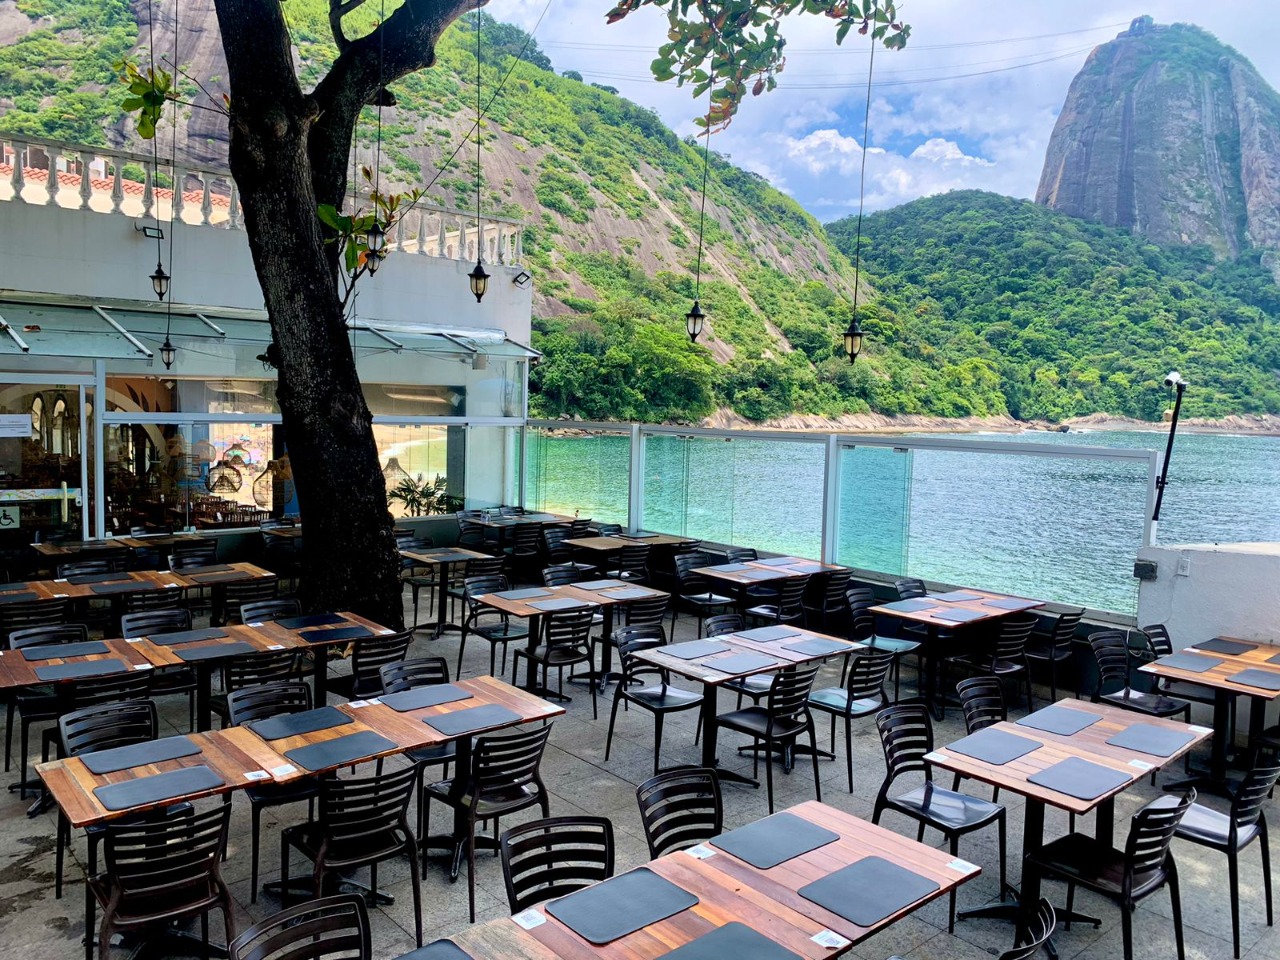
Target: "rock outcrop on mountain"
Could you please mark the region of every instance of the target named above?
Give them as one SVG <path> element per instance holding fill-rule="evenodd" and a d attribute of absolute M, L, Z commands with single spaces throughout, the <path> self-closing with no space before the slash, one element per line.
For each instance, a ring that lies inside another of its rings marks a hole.
<path fill-rule="evenodd" d="M 1200 28 L 1185 24 L 1155 25 L 1150 17 L 1140 17 L 1114 40 L 1096 48 L 1072 83 L 1051 139 L 1036 196 L 1037 202 L 1071 215 L 1133 230 L 1161 244 L 1208 244 L 1219 257 L 1234 257 L 1254 247 L 1280 276 L 1280 96 L 1260 76 L 1247 59 Z"/>

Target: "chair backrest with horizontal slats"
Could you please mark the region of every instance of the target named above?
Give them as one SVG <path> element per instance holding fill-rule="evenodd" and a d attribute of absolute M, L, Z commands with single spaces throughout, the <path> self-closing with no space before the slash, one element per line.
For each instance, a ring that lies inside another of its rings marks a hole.
<path fill-rule="evenodd" d="M 16 651 L 29 646 L 84 642 L 89 639 L 87 626 L 83 624 L 53 624 L 55 625 L 39 626 L 16 630 L 9 635 L 10 648 Z"/>
<path fill-rule="evenodd" d="M 158 898 L 169 908 L 182 901 L 183 891 L 189 891 L 197 901 L 203 899 L 212 877 L 220 884 L 219 862 L 226 843 L 231 811 L 231 804 L 219 804 L 206 811 L 170 819 L 144 821 L 135 823 L 109 822 L 105 824 L 104 859 L 111 886 L 121 892 L 124 903 L 135 903 L 134 909 L 153 905 Z"/>
<path fill-rule="evenodd" d="M 647 577 L 650 550 L 649 544 L 630 544 L 621 548 L 617 556 L 615 569 L 621 573 L 627 575 L 628 579 L 643 579 Z"/>
<path fill-rule="evenodd" d="M 1273 752 L 1259 750 L 1249 771 L 1237 786 L 1231 809 L 1231 816 L 1236 829 L 1252 826 L 1261 818 L 1272 790 L 1280 776 L 1280 763 Z"/>
<path fill-rule="evenodd" d="M 704 627 L 705 635 L 709 637 L 735 633 L 744 629 L 744 618 L 738 614 L 722 614 L 707 618 Z"/>
<path fill-rule="evenodd" d="M 754 548 L 749 548 L 731 547 L 726 552 L 726 559 L 728 563 L 746 563 L 758 560 L 758 551 Z"/>
<path fill-rule="evenodd" d="M 510 910 L 514 915 L 536 904 L 568 894 L 614 875 L 614 844 L 613 825 L 607 818 L 592 816 L 550 818 L 532 821 L 507 830 L 501 836 L 499 849 Z"/>
<path fill-rule="evenodd" d="M 494 791 L 506 791 L 536 784 L 539 789 L 543 789 L 538 769 L 553 725 L 548 725 L 503 736 L 489 736 L 478 738 L 473 745 L 469 788 L 480 797 Z"/>
<path fill-rule="evenodd" d="M 1012 615 L 1002 619 L 993 647 L 994 659 L 1022 663 L 1025 657 L 1027 641 L 1038 620 L 1033 614 Z"/>
<path fill-rule="evenodd" d="M 656 624 L 661 624 L 668 609 L 669 598 L 666 594 L 657 596 L 640 598 L 625 604 L 623 611 L 626 624 L 636 626 Z"/>
<path fill-rule="evenodd" d="M 794 621 L 802 619 L 804 615 L 804 610 L 802 604 L 803 596 L 808 586 L 810 577 L 806 575 L 801 577 L 791 577 L 781 581 L 778 598 L 776 602 L 779 618 L 784 621 Z"/>
<path fill-rule="evenodd" d="M 70 600 L 62 598 L 16 601 L 0 604 L 0 645 L 7 647 L 9 635 L 18 630 L 38 626 L 58 625 L 67 622 L 70 612 Z"/>
<path fill-rule="evenodd" d="M 1141 632 L 1145 635 L 1152 655 L 1156 658 L 1171 655 L 1174 651 L 1174 645 L 1170 634 L 1166 626 L 1162 624 L 1151 624 L 1141 628 Z"/>
<path fill-rule="evenodd" d="M 400 827 L 407 830 L 406 812 L 417 780 L 417 770 L 411 765 L 395 770 L 387 770 L 372 778 L 354 779 L 326 778 L 322 780 L 319 804 L 321 825 L 326 835 L 338 841 L 352 842 L 382 834 Z"/>
<path fill-rule="evenodd" d="M 240 610 L 242 623 L 260 623 L 271 620 L 298 616 L 302 609 L 298 600 L 291 598 L 279 598 L 242 604 Z"/>
<path fill-rule="evenodd" d="M 877 699 L 883 704 L 888 703 L 884 688 L 885 681 L 894 661 L 894 654 L 890 652 L 871 650 L 854 655 L 850 664 L 846 690 L 851 701 Z"/>
<path fill-rule="evenodd" d="M 293 680 L 298 674 L 298 653 L 292 649 L 281 651 L 270 651 L 235 657 L 226 662 L 224 675 L 226 688 L 229 691 L 275 682 Z"/>
<path fill-rule="evenodd" d="M 123 553 L 119 559 L 106 557 L 86 560 L 80 560 L 59 564 L 56 569 L 57 577 L 62 578 L 85 575 L 114 573 L 123 569 Z"/>
<path fill-rule="evenodd" d="M 58 719 L 60 741 L 65 756 L 77 756 L 86 753 L 147 742 L 156 739 L 158 732 L 158 713 L 154 700 L 145 699 L 93 705 L 65 714 Z"/>
<path fill-rule="evenodd" d="M 81 680 L 58 686 L 60 712 L 72 710 L 103 703 L 114 703 L 127 700 L 146 699 L 150 691 L 151 671 L 140 671 L 131 673 L 119 674 Z"/>
<path fill-rule="evenodd" d="M 903 578 L 895 581 L 894 586 L 899 599 L 909 599 L 923 597 L 927 595 L 927 589 L 923 581 L 917 578 Z"/>
<path fill-rule="evenodd" d="M 386 635 L 361 638 L 355 641 L 351 662 L 355 694 L 372 696 L 381 690 L 381 680 L 379 672 L 382 666 L 404 660 L 413 638 L 412 629 Z"/>
<path fill-rule="evenodd" d="M 1125 894 L 1165 868 L 1169 848 L 1179 823 L 1196 798 L 1196 789 L 1189 789 L 1181 795 L 1164 795 L 1150 802 L 1133 816 L 1126 845 L 1123 884 Z"/>
<path fill-rule="evenodd" d="M 372 960 L 371 937 L 366 905 L 359 895 L 338 895 L 314 900 L 283 910 L 257 923 L 237 936 L 228 947 L 228 960 Z"/>
<path fill-rule="evenodd" d="M 179 608 L 183 600 L 184 590 L 180 587 L 168 587 L 155 590 L 150 590 L 124 594 L 122 598 L 125 613 L 131 613 L 152 610 L 171 610 Z"/>
<path fill-rule="evenodd" d="M 1084 614 L 1084 609 L 1076 611 L 1067 611 L 1057 615 L 1050 631 L 1050 639 L 1053 646 L 1061 652 L 1069 652 L 1072 648 L 1076 630 Z"/>
<path fill-rule="evenodd" d="M 1117 629 L 1092 633 L 1088 639 L 1099 674 L 1098 693 L 1113 692 L 1106 688 L 1126 688 L 1129 683 L 1130 653 L 1125 634 Z"/>
<path fill-rule="evenodd" d="M 240 688 L 229 693 L 227 699 L 228 712 L 231 725 L 235 726 L 280 715 L 304 712 L 313 708 L 310 687 L 302 680 L 274 681 L 256 686 Z"/>
<path fill-rule="evenodd" d="M 723 807 L 718 775 L 712 768 L 686 768 L 666 771 L 647 780 L 636 789 L 637 800 L 651 857 L 656 858 L 670 852 L 686 849 L 720 834 L 723 830 Z"/>
<path fill-rule="evenodd" d="M 593 615 L 591 609 L 552 612 L 545 617 L 543 630 L 545 643 L 548 649 L 557 648 L 563 649 L 578 648 L 585 651 L 589 642 Z"/>
<path fill-rule="evenodd" d="M 961 681 L 956 688 L 964 715 L 967 734 L 971 734 L 999 722 L 1007 720 L 1007 709 L 1000 680 L 994 676 L 978 676 Z"/>
<path fill-rule="evenodd" d="M 781 722 L 791 722 L 808 716 L 808 698 L 820 665 L 818 662 L 813 664 L 791 666 L 778 671 L 773 678 L 766 703 L 771 725 Z"/>
<path fill-rule="evenodd" d="M 542 581 L 544 586 L 560 586 L 574 584 L 582 579 L 582 571 L 577 567 L 568 563 L 550 565 L 542 569 Z"/>
<path fill-rule="evenodd" d="M 146 636 L 150 634 L 180 631 L 191 629 L 192 622 L 190 610 L 185 609 L 162 609 L 142 611 L 126 614 L 121 617 L 121 636 L 127 639 Z"/>
<path fill-rule="evenodd" d="M 887 769 L 886 786 L 900 775 L 916 772 L 924 773 L 926 780 L 931 779 L 931 768 L 924 758 L 933 748 L 933 732 L 928 710 L 923 704 L 899 703 L 879 712 L 876 717 L 877 728 L 880 736 Z"/>
<path fill-rule="evenodd" d="M 385 664 L 379 669 L 383 692 L 387 694 L 402 692 L 420 687 L 450 682 L 450 670 L 444 657 L 423 657 Z"/>

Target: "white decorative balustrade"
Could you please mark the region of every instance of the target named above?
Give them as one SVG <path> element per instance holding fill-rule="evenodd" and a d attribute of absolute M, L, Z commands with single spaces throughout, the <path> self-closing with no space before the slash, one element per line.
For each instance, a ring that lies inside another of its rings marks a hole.
<path fill-rule="evenodd" d="M 121 215 L 141 220 L 178 221 L 188 225 L 243 230 L 243 213 L 236 184 L 228 171 L 205 165 L 197 167 L 154 162 L 150 155 L 65 143 L 41 138 L 0 133 L 0 201 Z M 475 261 L 477 240 L 483 243 L 485 261 L 493 263 L 517 263 L 522 255 L 522 223 L 505 217 L 484 217 L 478 226 L 475 214 L 419 203 L 391 229 L 387 248 L 410 254 L 462 261 Z"/>

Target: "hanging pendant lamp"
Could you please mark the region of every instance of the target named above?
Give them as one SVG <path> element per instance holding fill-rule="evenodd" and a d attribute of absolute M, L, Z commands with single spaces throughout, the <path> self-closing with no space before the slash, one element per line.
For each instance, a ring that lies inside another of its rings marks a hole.
<path fill-rule="evenodd" d="M 698 245 L 695 272 L 695 295 L 693 304 L 689 312 L 685 315 L 686 331 L 692 343 L 696 343 L 705 326 L 706 316 L 700 305 L 700 278 L 703 248 L 706 197 L 709 163 L 709 144 L 711 132 L 711 119 L 714 107 L 714 88 L 715 80 L 714 65 L 715 47 L 713 44 L 709 82 L 708 105 L 704 149 L 698 236 Z"/>
<path fill-rule="evenodd" d="M 855 270 L 851 321 L 843 336 L 843 347 L 850 364 L 855 364 L 863 346 L 864 336 L 858 313 L 858 303 L 860 280 L 860 260 L 862 236 L 862 225 L 864 213 L 866 159 L 868 151 L 868 137 L 874 60 L 877 43 L 874 30 L 871 30 L 871 50 L 869 63 L 862 143 L 859 201 L 856 230 L 855 251 Z"/>
<path fill-rule="evenodd" d="M 489 275 L 483 268 L 483 230 L 481 218 L 481 179 L 482 175 L 481 156 L 481 103 L 480 94 L 481 72 L 481 28 L 482 24 L 479 0 L 477 0 L 475 29 L 476 35 L 476 116 L 475 123 L 476 145 L 476 247 L 477 260 L 475 267 L 468 275 L 471 293 L 475 296 L 477 303 L 481 302 L 487 290 Z"/>

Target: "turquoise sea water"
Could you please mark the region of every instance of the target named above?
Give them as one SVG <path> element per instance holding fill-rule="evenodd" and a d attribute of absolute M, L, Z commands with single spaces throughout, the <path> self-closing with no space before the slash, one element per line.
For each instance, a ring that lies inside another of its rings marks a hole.
<path fill-rule="evenodd" d="M 1146 464 L 1091 458 L 1057 458 L 892 449 L 856 445 L 840 451 L 836 559 L 859 568 L 998 590 L 1129 613 L 1137 603 L 1131 563 L 1141 542 L 1146 506 Z M 644 527 L 712 540 L 815 557 L 820 553 L 824 450 L 821 442 L 660 437 L 645 439 Z M 1176 443 L 1158 536 L 1161 543 L 1280 541 L 1280 437 L 1180 434 Z M 527 503 L 625 524 L 630 441 L 623 435 L 572 437 L 532 434 L 526 484 Z M 985 441 L 1163 449 L 1166 436 L 1157 432 L 1099 432 L 965 435 Z"/>

